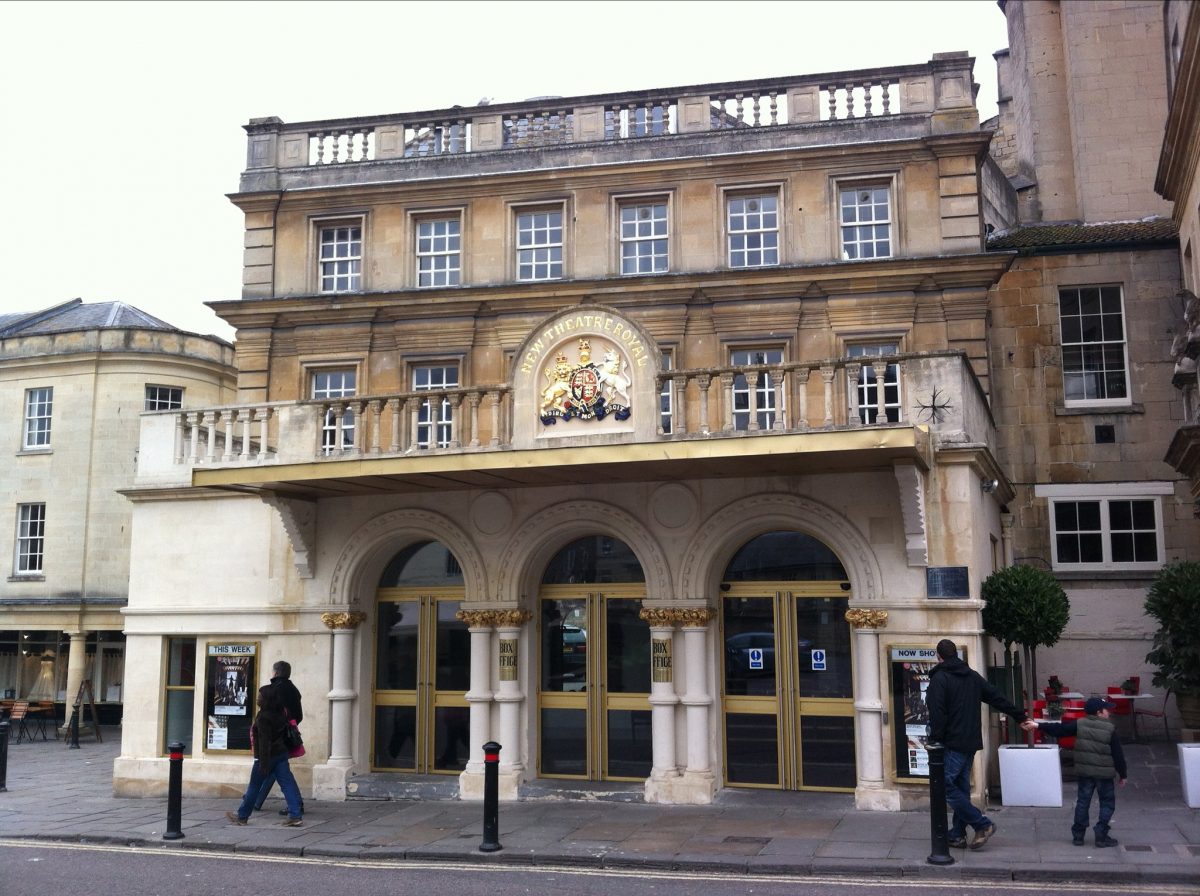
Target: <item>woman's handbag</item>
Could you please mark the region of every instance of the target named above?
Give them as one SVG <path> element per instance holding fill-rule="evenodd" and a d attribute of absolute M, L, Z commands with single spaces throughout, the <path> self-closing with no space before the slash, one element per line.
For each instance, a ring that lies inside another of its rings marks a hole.
<path fill-rule="evenodd" d="M 293 720 L 289 718 L 287 727 L 285 731 L 284 739 L 288 752 L 289 758 L 295 758 L 305 755 L 305 750 L 302 738 L 298 728 L 298 724 Z"/>

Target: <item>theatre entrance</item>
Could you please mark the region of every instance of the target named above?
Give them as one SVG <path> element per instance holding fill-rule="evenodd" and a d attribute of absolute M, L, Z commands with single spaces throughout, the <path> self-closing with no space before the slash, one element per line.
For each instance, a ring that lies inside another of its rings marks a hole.
<path fill-rule="evenodd" d="M 372 770 L 448 774 L 462 772 L 469 757 L 469 709 L 465 695 L 469 687 L 470 645 L 467 623 L 455 618 L 464 596 L 461 569 L 452 554 L 438 542 L 422 542 L 400 551 L 383 573 L 376 595 L 375 634 L 375 667 L 373 697 Z"/>
<path fill-rule="evenodd" d="M 538 775 L 545 777 L 597 780 L 645 780 L 652 767 L 649 626 L 638 617 L 645 594 L 643 574 L 635 556 L 623 542 L 602 535 L 579 539 L 560 551 L 547 567 L 538 596 Z"/>
<path fill-rule="evenodd" d="M 850 627 L 845 618 L 851 592 L 842 565 L 831 551 L 817 540 L 796 532 L 773 532 L 754 539 L 737 552 L 727 571 L 720 602 L 722 698 L 724 746 L 724 780 L 728 785 L 800 790 L 852 790 L 856 784 L 854 721 Z"/>

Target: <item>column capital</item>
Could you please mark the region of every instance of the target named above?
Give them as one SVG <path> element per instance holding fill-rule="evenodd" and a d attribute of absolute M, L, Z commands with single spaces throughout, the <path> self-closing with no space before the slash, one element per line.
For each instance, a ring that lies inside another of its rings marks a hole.
<path fill-rule="evenodd" d="M 492 626 L 518 628 L 522 626 L 532 619 L 532 612 L 524 610 L 509 609 L 507 610 L 460 610 L 455 613 L 456 618 L 473 628 Z"/>
<path fill-rule="evenodd" d="M 849 624 L 856 629 L 867 628 L 875 629 L 887 627 L 888 612 L 884 610 L 856 608 L 847 609 L 844 617 Z"/>
<path fill-rule="evenodd" d="M 705 627 L 715 618 L 716 612 L 712 607 L 643 607 L 639 613 L 639 618 L 652 626 L 661 627 L 679 626 L 684 627 Z"/>
<path fill-rule="evenodd" d="M 331 630 L 353 630 L 366 619 L 366 614 L 358 611 L 335 612 L 323 613 L 321 619 L 324 625 Z"/>

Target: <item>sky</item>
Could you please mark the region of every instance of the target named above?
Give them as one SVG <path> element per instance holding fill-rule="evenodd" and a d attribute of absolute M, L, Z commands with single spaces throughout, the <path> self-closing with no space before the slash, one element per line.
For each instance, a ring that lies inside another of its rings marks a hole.
<path fill-rule="evenodd" d="M 36 311 L 79 297 L 85 302 L 123 301 L 187 331 L 233 339 L 233 330 L 203 303 L 241 297 L 243 217 L 226 195 L 236 191 L 246 156 L 245 124 L 252 118 L 274 116 L 292 122 L 476 105 L 483 96 L 497 103 L 548 95 L 567 96 L 924 63 L 936 52 L 967 50 L 974 58 L 981 118 L 996 114 L 996 53 L 1007 45 L 1004 17 L 994 0 L 939 0 L 935 2 L 654 0 L 356 2 L 347 0 L 69 2 L 0 0 L 0 123 L 6 159 L 0 169 L 1 312 Z"/>

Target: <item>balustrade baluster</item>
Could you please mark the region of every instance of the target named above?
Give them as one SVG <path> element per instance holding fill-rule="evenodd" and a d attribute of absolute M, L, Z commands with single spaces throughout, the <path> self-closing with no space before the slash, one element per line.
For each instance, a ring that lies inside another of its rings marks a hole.
<path fill-rule="evenodd" d="M 875 107 L 874 98 L 872 92 L 874 83 L 868 80 L 863 83 L 864 97 L 864 105 L 863 114 L 866 118 L 875 114 Z"/>
<path fill-rule="evenodd" d="M 402 417 L 401 404 L 401 400 L 397 398 L 392 398 L 387 401 L 387 406 L 391 416 L 391 440 L 389 446 L 389 453 L 398 453 L 400 449 L 401 429 Z"/>
<path fill-rule="evenodd" d="M 811 368 L 800 368 L 794 371 L 796 382 L 796 391 L 798 399 L 798 406 L 796 424 L 797 429 L 804 431 L 809 430 L 808 415 L 808 398 L 807 389 Z"/>
<path fill-rule="evenodd" d="M 687 413 L 686 400 L 687 378 L 682 376 L 671 377 L 670 383 L 674 397 L 672 404 L 672 428 L 674 434 L 687 434 Z"/>
<path fill-rule="evenodd" d="M 205 462 L 210 464 L 214 462 L 216 454 L 216 411 L 205 411 L 203 423 L 207 428 L 207 444 L 206 449 Z"/>
<path fill-rule="evenodd" d="M 904 385 L 906 381 L 907 365 L 907 361 L 901 361 L 897 363 L 897 422 L 902 423 L 905 419 L 903 399 L 904 391 Z"/>
<path fill-rule="evenodd" d="M 825 413 L 823 423 L 823 428 L 831 428 L 834 422 L 833 401 L 833 381 L 837 370 L 831 366 L 822 366 L 820 370 L 823 382 L 824 390 L 824 401 Z"/>
<path fill-rule="evenodd" d="M 699 391 L 700 403 L 700 433 L 706 435 L 710 434 L 712 430 L 709 418 L 709 389 L 712 379 L 710 375 L 706 374 L 700 374 L 696 379 Z"/>
<path fill-rule="evenodd" d="M 384 401 L 377 399 L 369 402 L 369 406 L 371 415 L 371 442 L 370 453 L 374 455 L 380 454 L 382 450 L 381 442 L 382 434 L 381 420 Z"/>
<path fill-rule="evenodd" d="M 268 452 L 268 422 L 271 411 L 269 407 L 254 408 L 254 415 L 260 422 L 260 434 L 258 454 L 258 459 L 261 461 L 266 459 Z"/>
<path fill-rule="evenodd" d="M 221 413 L 221 418 L 224 425 L 224 443 L 221 461 L 227 463 L 233 461 L 233 447 L 236 437 L 236 409 L 229 409 Z"/>
<path fill-rule="evenodd" d="M 186 413 L 179 412 L 174 415 L 174 439 L 175 463 L 178 465 L 183 463 L 185 454 Z"/>
<path fill-rule="evenodd" d="M 778 91 L 772 90 L 769 94 L 769 125 L 776 125 L 780 123 L 778 107 Z"/>
<path fill-rule="evenodd" d="M 745 377 L 749 391 L 749 418 L 747 431 L 757 431 L 761 428 L 758 420 L 759 404 L 758 386 L 760 381 L 760 371 L 754 370 L 745 372 Z"/>
<path fill-rule="evenodd" d="M 252 423 L 254 415 L 254 409 L 245 409 L 240 415 L 242 426 L 242 441 L 241 450 L 239 454 L 239 460 L 244 463 L 249 463 L 252 438 Z"/>
<path fill-rule="evenodd" d="M 460 433 L 462 416 L 461 418 L 462 394 L 454 394 L 447 397 L 451 409 L 450 430 L 450 437 L 447 447 L 453 449 L 457 449 L 461 448 L 461 440 Z"/>
<path fill-rule="evenodd" d="M 762 98 L 760 94 L 756 93 L 752 95 L 751 100 L 753 111 L 753 118 L 752 127 L 758 127 L 761 125 L 760 116 L 761 115 L 760 104 Z"/>
<path fill-rule="evenodd" d="M 891 80 L 884 80 L 882 83 L 882 114 L 887 115 L 891 115 L 890 104 L 890 96 Z"/>
<path fill-rule="evenodd" d="M 492 447 L 498 447 L 500 444 L 500 409 L 502 397 L 500 391 L 493 391 L 489 393 L 491 400 L 491 438 L 488 444 Z"/>
<path fill-rule="evenodd" d="M 315 135 L 315 146 L 316 152 L 313 164 L 319 165 L 324 164 L 324 140 L 325 136 L 324 132 L 317 132 Z"/>
<path fill-rule="evenodd" d="M 405 449 L 405 454 L 410 454 L 419 450 L 418 436 L 419 430 L 419 415 L 421 400 L 411 397 L 406 400 L 406 409 L 409 420 L 409 427 L 406 437 L 407 445 Z"/>
<path fill-rule="evenodd" d="M 728 432 L 734 430 L 734 421 L 733 414 L 734 406 L 733 393 L 734 375 L 731 371 L 720 374 L 722 392 L 725 410 L 723 430 Z"/>
<path fill-rule="evenodd" d="M 886 362 L 881 362 L 880 366 L 876 368 L 875 372 L 876 386 L 876 401 L 877 407 L 876 424 L 883 425 L 888 423 L 886 405 L 886 382 L 887 366 Z"/>
<path fill-rule="evenodd" d="M 863 421 L 860 413 L 859 390 L 860 378 L 864 369 L 862 364 L 858 362 L 847 362 L 844 369 L 846 386 L 848 393 L 848 409 L 847 424 L 853 427 L 861 426 Z"/>
<path fill-rule="evenodd" d="M 855 85 L 849 82 L 846 86 L 846 118 L 851 119 L 855 118 L 857 114 L 856 110 L 855 95 Z"/>
<path fill-rule="evenodd" d="M 199 453 L 200 425 L 202 416 L 199 412 L 188 415 L 190 427 L 190 436 L 188 452 L 188 462 L 195 465 L 199 460 Z"/>
<path fill-rule="evenodd" d="M 329 418 L 333 420 L 334 428 L 333 452 L 339 455 L 343 452 L 344 444 L 344 421 L 343 417 L 345 408 L 345 404 L 341 402 L 334 402 L 325 406 L 329 409 L 326 412 Z"/>
<path fill-rule="evenodd" d="M 480 441 L 478 437 L 478 409 L 483 396 L 480 392 L 472 391 L 468 396 L 468 400 L 470 407 L 470 436 L 469 447 L 475 448 L 480 446 Z"/>
<path fill-rule="evenodd" d="M 837 86 L 830 85 L 827 89 L 827 99 L 829 120 L 837 120 Z"/>
<path fill-rule="evenodd" d="M 643 125 L 638 123 L 637 108 L 637 104 L 632 102 L 627 104 L 627 108 L 625 113 L 627 120 L 627 136 L 630 138 L 636 138 L 644 135 L 643 129 Z"/>
<path fill-rule="evenodd" d="M 786 426 L 784 419 L 785 409 L 783 401 L 783 393 L 784 369 L 780 366 L 773 377 L 773 382 L 775 406 L 776 410 L 774 423 L 772 429 L 776 431 L 781 431 L 785 430 Z"/>

